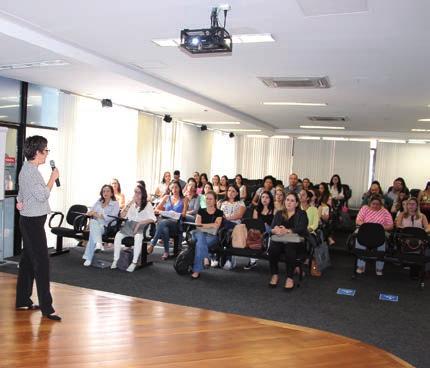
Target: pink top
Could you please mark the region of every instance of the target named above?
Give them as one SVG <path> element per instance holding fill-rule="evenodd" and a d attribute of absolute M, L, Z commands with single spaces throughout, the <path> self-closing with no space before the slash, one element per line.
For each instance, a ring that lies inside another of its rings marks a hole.
<path fill-rule="evenodd" d="M 357 221 L 361 221 L 364 223 L 376 223 L 380 224 L 384 226 L 392 226 L 393 224 L 393 220 L 390 213 L 384 208 L 382 208 L 378 211 L 371 210 L 369 206 L 363 206 L 360 210 L 357 216 Z"/>
<path fill-rule="evenodd" d="M 402 218 L 402 227 L 412 227 L 423 228 L 422 215 L 421 217 L 417 219 L 416 216 L 408 216 L 407 218 L 405 217 Z"/>

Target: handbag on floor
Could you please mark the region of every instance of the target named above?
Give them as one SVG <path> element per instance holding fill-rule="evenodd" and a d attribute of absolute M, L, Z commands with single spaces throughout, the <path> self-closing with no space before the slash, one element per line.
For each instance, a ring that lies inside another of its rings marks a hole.
<path fill-rule="evenodd" d="M 117 263 L 117 267 L 119 270 L 126 271 L 132 262 L 133 258 L 133 250 L 129 248 L 124 248 L 126 249 L 121 249 L 120 255 L 119 259 Z"/>
<path fill-rule="evenodd" d="M 261 250 L 263 247 L 263 235 L 260 230 L 254 229 L 249 229 L 247 235 L 246 241 L 246 245 L 249 249 L 256 250 Z"/>
<path fill-rule="evenodd" d="M 321 272 L 325 269 L 331 266 L 331 264 L 329 252 L 329 248 L 326 242 L 324 241 L 314 248 L 314 257 L 316 265 L 318 271 Z"/>
<path fill-rule="evenodd" d="M 232 247 L 237 248 L 246 248 L 247 244 L 247 237 L 248 233 L 247 228 L 245 224 L 238 224 L 233 228 L 232 237 Z"/>
<path fill-rule="evenodd" d="M 179 253 L 179 255 L 177 256 L 173 266 L 174 266 L 175 271 L 180 275 L 184 275 L 188 274 L 192 271 L 192 267 L 194 262 L 195 252 L 195 245 L 194 241 L 190 241 L 187 248 Z"/>

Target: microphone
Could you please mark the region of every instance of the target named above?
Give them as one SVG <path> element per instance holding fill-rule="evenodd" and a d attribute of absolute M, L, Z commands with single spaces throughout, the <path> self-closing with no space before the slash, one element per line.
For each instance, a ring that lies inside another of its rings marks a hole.
<path fill-rule="evenodd" d="M 54 160 L 50 160 L 50 165 L 53 171 L 56 168 L 55 163 L 55 161 Z M 58 177 L 55 181 L 57 187 L 60 187 L 60 181 Z"/>

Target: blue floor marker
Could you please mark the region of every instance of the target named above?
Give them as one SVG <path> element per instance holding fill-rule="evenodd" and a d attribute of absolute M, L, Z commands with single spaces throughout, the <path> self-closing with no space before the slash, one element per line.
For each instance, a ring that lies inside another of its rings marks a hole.
<path fill-rule="evenodd" d="M 384 301 L 394 302 L 398 302 L 399 301 L 399 297 L 396 295 L 385 294 L 381 293 L 379 296 L 379 300 Z"/>
<path fill-rule="evenodd" d="M 350 289 L 338 288 L 337 293 L 338 295 L 355 296 L 356 290 L 354 289 Z"/>

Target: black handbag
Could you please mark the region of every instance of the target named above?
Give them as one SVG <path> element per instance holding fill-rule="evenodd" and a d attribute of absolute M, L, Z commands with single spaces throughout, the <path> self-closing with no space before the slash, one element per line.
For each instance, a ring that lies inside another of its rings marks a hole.
<path fill-rule="evenodd" d="M 180 275 L 184 275 L 188 274 L 192 271 L 192 267 L 194 262 L 195 252 L 195 246 L 194 241 L 190 241 L 187 248 L 179 253 L 179 255 L 177 256 L 173 266 L 174 266 L 175 271 Z"/>

